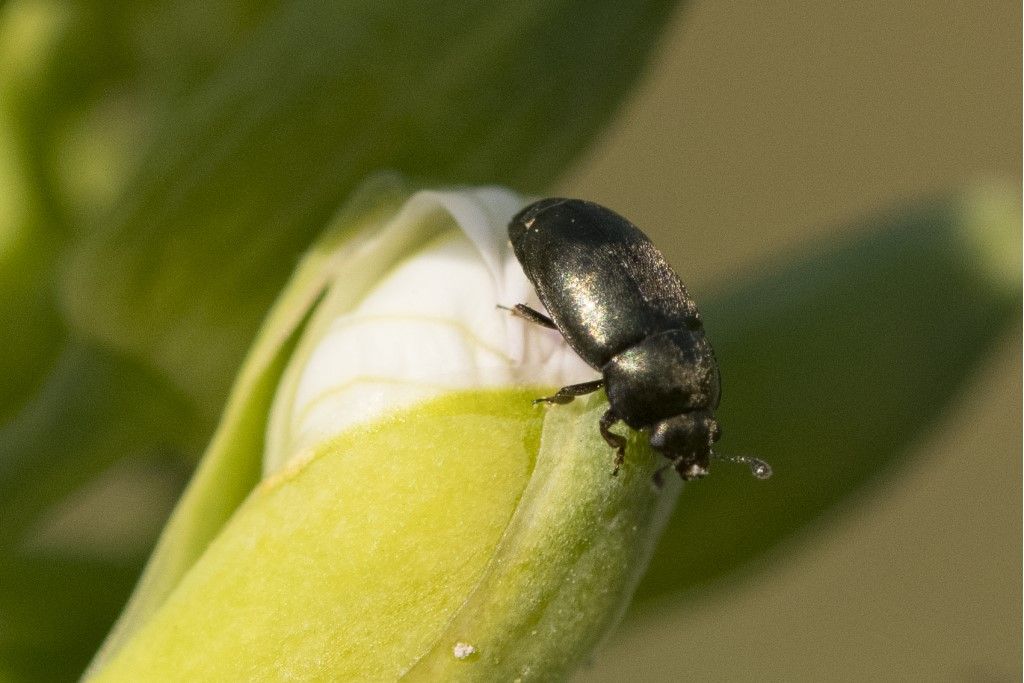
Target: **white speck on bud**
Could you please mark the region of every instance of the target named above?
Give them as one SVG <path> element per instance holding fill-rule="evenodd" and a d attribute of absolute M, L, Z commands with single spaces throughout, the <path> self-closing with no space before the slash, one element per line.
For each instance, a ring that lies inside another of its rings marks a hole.
<path fill-rule="evenodd" d="M 453 653 L 454 657 L 460 660 L 465 660 L 476 652 L 476 648 L 470 644 L 462 642 L 457 642 L 453 648 Z"/>
<path fill-rule="evenodd" d="M 425 245 L 396 264 L 383 264 L 377 281 L 358 302 L 335 305 L 328 291 L 281 383 L 291 389 L 278 392 L 271 415 L 264 466 L 266 475 L 277 470 L 291 459 L 351 428 L 452 391 L 525 385 L 558 386 L 595 379 L 596 373 L 565 344 L 559 333 L 527 322 L 497 307 L 523 303 L 542 310 L 535 292 L 512 251 L 506 234 L 509 221 L 527 200 L 504 189 L 484 188 L 445 192 L 426 191 L 415 194 L 378 234 L 418 230 L 430 236 Z M 346 259 L 374 259 L 372 244 Z M 346 271 L 335 275 L 339 290 L 346 290 Z"/>

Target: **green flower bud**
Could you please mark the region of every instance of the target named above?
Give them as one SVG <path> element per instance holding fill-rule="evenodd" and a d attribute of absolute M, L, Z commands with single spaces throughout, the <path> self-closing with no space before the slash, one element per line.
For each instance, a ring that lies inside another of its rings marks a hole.
<path fill-rule="evenodd" d="M 507 243 L 506 224 L 525 199 L 495 188 L 411 194 L 399 207 L 400 190 L 384 185 L 358 199 L 299 268 L 250 354 L 214 442 L 168 529 L 130 607 L 90 671 L 97 680 L 459 680 L 543 680 L 567 675 L 588 656 L 624 611 L 678 491 L 678 481 L 658 491 L 650 482 L 659 460 L 632 431 L 624 470 L 612 478 L 612 453 L 597 431 L 606 398 L 598 393 L 560 407 L 534 407 L 530 400 L 566 383 L 593 378 L 594 372 L 570 351 L 557 332 L 528 324 L 496 306 L 538 302 Z M 218 490 L 238 491 L 244 478 L 230 473 L 262 466 L 262 478 L 236 510 L 218 501 Z"/>

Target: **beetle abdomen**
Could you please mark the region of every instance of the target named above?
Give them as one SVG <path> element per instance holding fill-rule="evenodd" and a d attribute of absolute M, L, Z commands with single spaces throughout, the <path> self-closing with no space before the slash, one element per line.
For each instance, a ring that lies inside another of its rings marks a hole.
<path fill-rule="evenodd" d="M 572 348 L 592 366 L 599 369 L 621 351 L 658 332 L 699 325 L 696 307 L 680 281 L 661 254 L 640 230 L 611 210 L 590 202 L 568 199 L 547 199 L 529 206 L 512 220 L 508 234 L 516 255 L 550 315 Z"/>

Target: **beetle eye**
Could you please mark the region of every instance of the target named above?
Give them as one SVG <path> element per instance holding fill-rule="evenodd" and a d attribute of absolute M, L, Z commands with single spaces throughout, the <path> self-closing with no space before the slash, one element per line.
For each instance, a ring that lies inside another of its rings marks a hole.
<path fill-rule="evenodd" d="M 721 438 L 722 432 L 721 428 L 717 422 L 713 422 L 709 431 L 711 443 L 717 442 Z"/>

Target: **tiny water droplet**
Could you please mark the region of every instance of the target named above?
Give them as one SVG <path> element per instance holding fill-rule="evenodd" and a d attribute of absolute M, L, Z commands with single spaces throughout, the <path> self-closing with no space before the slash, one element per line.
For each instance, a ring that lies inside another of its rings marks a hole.
<path fill-rule="evenodd" d="M 749 464 L 752 474 L 757 478 L 762 480 L 770 478 L 773 472 L 771 466 L 765 461 L 755 458 L 749 458 Z"/>

